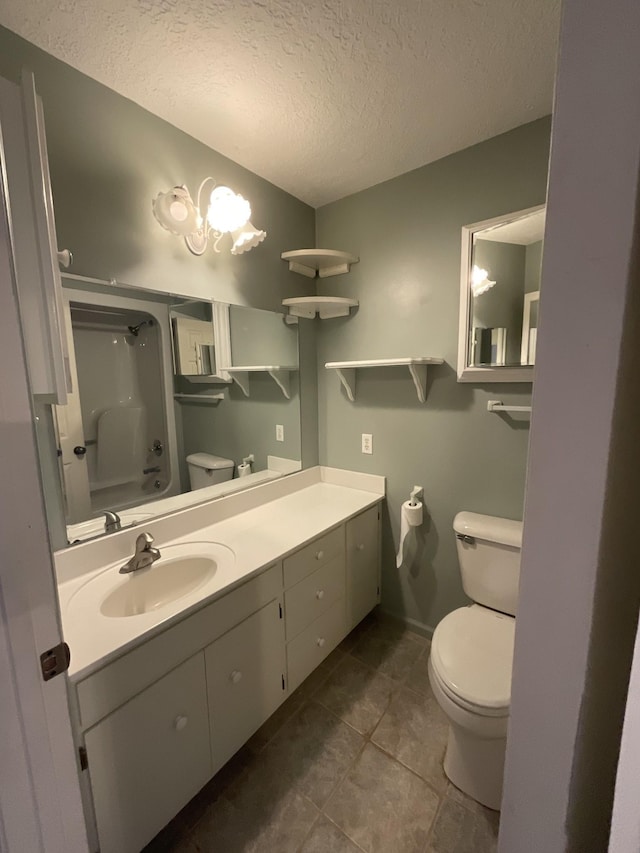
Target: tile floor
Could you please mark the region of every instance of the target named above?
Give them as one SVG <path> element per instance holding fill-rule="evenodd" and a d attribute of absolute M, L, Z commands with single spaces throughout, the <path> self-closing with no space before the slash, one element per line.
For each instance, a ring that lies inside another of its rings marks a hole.
<path fill-rule="evenodd" d="M 498 816 L 466 797 L 449 783 L 441 770 L 448 725 L 430 690 L 427 673 L 429 642 L 392 620 L 372 615 L 357 627 L 327 659 L 274 714 L 251 740 L 145 849 L 144 853 L 383 853 L 493 853 L 497 848 Z"/>

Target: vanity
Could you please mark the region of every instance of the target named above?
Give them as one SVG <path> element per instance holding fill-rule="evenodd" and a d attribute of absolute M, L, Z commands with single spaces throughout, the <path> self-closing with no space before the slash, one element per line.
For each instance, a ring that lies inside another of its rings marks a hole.
<path fill-rule="evenodd" d="M 71 650 L 70 680 L 91 845 L 102 853 L 137 853 L 201 788 L 380 600 L 380 507 L 385 487 L 384 477 L 316 467 L 229 497 L 185 510 L 58 553 L 56 559 L 64 633 Z M 124 576 L 117 570 L 133 554 L 135 538 L 143 531 L 150 533 L 163 556 L 149 568 Z"/>

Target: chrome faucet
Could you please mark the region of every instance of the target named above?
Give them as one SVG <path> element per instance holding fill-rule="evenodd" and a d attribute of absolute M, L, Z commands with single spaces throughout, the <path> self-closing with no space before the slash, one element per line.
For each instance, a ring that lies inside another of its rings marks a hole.
<path fill-rule="evenodd" d="M 119 569 L 119 573 L 131 573 L 150 566 L 161 557 L 160 551 L 156 548 L 152 548 L 153 538 L 150 533 L 142 533 L 137 537 L 135 545 L 135 552 L 128 562 Z"/>
<path fill-rule="evenodd" d="M 121 520 L 119 515 L 115 511 L 108 510 L 104 511 L 105 521 L 105 533 L 109 534 L 121 530 Z"/>

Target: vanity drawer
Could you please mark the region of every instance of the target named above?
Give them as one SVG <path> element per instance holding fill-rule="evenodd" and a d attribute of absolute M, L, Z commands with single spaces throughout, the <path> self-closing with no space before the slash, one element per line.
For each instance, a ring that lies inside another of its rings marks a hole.
<path fill-rule="evenodd" d="M 283 623 L 278 602 L 273 601 L 219 639 L 205 650 L 207 689 L 209 700 L 213 769 L 216 773 L 275 710 L 284 698 L 285 649 Z"/>
<path fill-rule="evenodd" d="M 345 637 L 345 599 L 341 598 L 331 608 L 312 623 L 308 628 L 287 644 L 288 682 L 289 693 L 293 692 L 307 676 L 311 673 L 338 644 Z"/>
<path fill-rule="evenodd" d="M 177 813 L 212 776 L 204 653 L 199 652 L 85 733 L 85 742 L 101 853 L 137 853 L 157 834 L 171 816 Z"/>
<path fill-rule="evenodd" d="M 284 573 L 284 587 L 290 587 L 312 573 L 321 566 L 326 564 L 340 555 L 344 554 L 345 530 L 344 526 L 340 526 L 312 542 L 287 558 L 283 561 Z"/>
<path fill-rule="evenodd" d="M 328 610 L 332 604 L 345 595 L 345 561 L 344 556 L 340 555 L 308 576 L 285 592 L 285 604 L 286 632 L 287 640 L 291 640 L 322 614 Z"/>

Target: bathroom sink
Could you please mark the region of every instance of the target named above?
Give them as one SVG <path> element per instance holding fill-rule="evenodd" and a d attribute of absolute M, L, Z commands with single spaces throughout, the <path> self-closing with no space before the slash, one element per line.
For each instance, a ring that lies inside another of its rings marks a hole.
<path fill-rule="evenodd" d="M 164 616 L 166 611 L 176 612 L 199 598 L 199 591 L 203 597 L 230 582 L 235 560 L 234 552 L 222 544 L 210 542 L 195 542 L 160 547 L 161 558 L 147 568 L 125 575 L 120 574 L 118 570 L 124 561 L 110 566 L 88 581 L 74 593 L 68 603 L 69 611 L 77 610 L 98 609 L 103 616 L 118 619 L 156 613 Z"/>
<path fill-rule="evenodd" d="M 148 568 L 130 574 L 126 582 L 120 585 L 103 600 L 100 609 L 104 616 L 121 617 L 137 615 L 155 610 L 197 589 L 215 573 L 218 564 L 211 557 L 172 557 L 159 561 Z"/>

